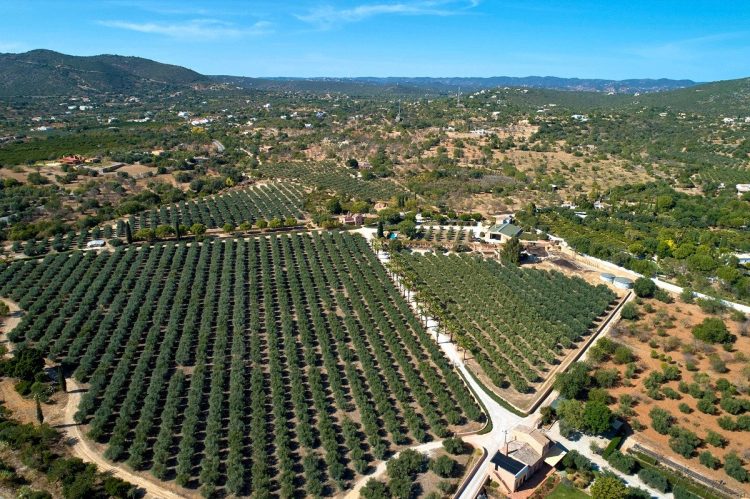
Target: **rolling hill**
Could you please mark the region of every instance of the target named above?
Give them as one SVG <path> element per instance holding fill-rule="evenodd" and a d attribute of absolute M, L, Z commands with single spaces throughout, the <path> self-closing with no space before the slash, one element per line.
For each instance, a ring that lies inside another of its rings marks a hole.
<path fill-rule="evenodd" d="M 18 54 L 0 54 L 0 97 L 68 95 L 115 92 L 130 93 L 149 88 L 175 87 L 198 84 L 211 84 L 211 79 L 196 72 L 179 66 L 165 64 L 142 58 L 111 55 L 102 55 L 85 57 L 67 55 L 47 50 L 34 50 L 29 52 Z"/>

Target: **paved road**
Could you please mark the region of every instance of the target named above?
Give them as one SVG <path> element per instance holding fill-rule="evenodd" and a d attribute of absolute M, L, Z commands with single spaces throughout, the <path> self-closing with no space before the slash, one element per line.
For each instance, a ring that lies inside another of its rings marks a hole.
<path fill-rule="evenodd" d="M 465 437 L 464 440 L 479 448 L 484 447 L 488 452 L 483 462 L 458 499 L 474 499 L 480 492 L 485 482 L 491 459 L 504 443 L 505 432 L 520 424 L 532 426 L 539 416 L 539 409 L 529 416 L 521 417 L 511 412 L 496 402 L 474 379 L 469 373 L 455 344 L 449 341 L 449 336 L 438 333 L 438 341 L 445 354 L 463 375 L 486 408 L 493 425 L 492 431 L 483 435 L 476 434 Z M 587 457 L 601 469 L 610 469 L 628 485 L 642 488 L 650 492 L 653 497 L 670 498 L 673 494 L 664 494 L 646 485 L 636 475 L 630 476 L 611 469 L 603 458 L 590 450 L 591 441 L 596 441 L 602 448 L 607 442 L 599 437 L 583 436 L 576 441 L 567 440 L 559 434 L 559 425 L 555 424 L 548 434 L 554 440 L 559 442 L 569 450 L 574 449 Z M 369 240 L 373 238 L 375 233 L 374 229 L 362 228 L 357 231 Z M 427 319 L 427 328 L 433 335 L 436 331 L 437 322 L 431 318 Z M 538 408 L 547 405 L 558 396 L 554 390 Z M 385 265 L 390 260 L 387 252 L 379 251 L 378 257 Z M 416 312 L 416 304 L 410 291 L 406 291 L 407 300 Z M 399 276 L 393 276 L 395 283 L 399 284 Z M 598 337 L 604 336 L 608 331 L 604 331 Z M 587 350 L 581 358 L 586 358 Z M 588 348 L 597 342 L 595 340 Z"/>
<path fill-rule="evenodd" d="M 483 487 L 491 459 L 504 443 L 506 432 L 521 423 L 529 425 L 539 416 L 533 414 L 526 417 L 521 417 L 511 412 L 496 402 L 471 376 L 462 359 L 462 355 L 455 344 L 450 341 L 448 336 L 438 333 L 438 343 L 447 357 L 463 375 L 486 409 L 492 424 L 492 429 L 489 433 L 481 435 L 475 434 L 464 437 L 465 441 L 478 448 L 484 448 L 488 451 L 486 457 L 460 496 L 461 499 L 476 497 Z M 437 322 L 433 319 L 428 317 L 427 328 L 434 336 L 436 332 Z M 365 228 L 357 230 L 369 240 L 373 237 L 375 231 Z M 406 295 L 407 300 L 416 312 L 416 303 L 411 292 L 407 290 Z M 378 251 L 378 258 L 385 264 L 390 260 L 386 252 Z M 394 281 L 399 284 L 399 276 L 394 276 Z"/>

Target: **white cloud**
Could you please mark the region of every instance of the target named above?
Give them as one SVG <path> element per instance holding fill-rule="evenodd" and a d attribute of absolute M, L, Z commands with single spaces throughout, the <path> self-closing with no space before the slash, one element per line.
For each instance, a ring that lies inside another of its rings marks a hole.
<path fill-rule="evenodd" d="M 364 4 L 349 8 L 336 8 L 329 5 L 321 6 L 310 10 L 306 13 L 295 15 L 300 20 L 315 25 L 322 29 L 327 29 L 347 23 L 356 22 L 379 15 L 417 15 L 448 16 L 455 15 L 479 5 L 480 0 L 421 0 L 423 1 L 388 3 Z"/>
<path fill-rule="evenodd" d="M 176 38 L 195 38 L 210 39 L 231 37 L 236 38 L 244 36 L 257 36 L 272 33 L 272 24 L 266 21 L 259 21 L 248 27 L 239 27 L 233 24 L 213 19 L 195 19 L 182 22 L 136 22 L 116 20 L 100 21 L 99 24 L 109 27 L 151 34 L 156 34 Z"/>

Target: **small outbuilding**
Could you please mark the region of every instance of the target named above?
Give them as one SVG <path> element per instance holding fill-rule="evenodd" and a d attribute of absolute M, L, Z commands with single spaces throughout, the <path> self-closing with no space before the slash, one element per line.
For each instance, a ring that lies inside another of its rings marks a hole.
<path fill-rule="evenodd" d="M 523 231 L 521 228 L 511 223 L 503 223 L 491 226 L 486 233 L 486 240 L 493 242 L 498 241 L 503 243 L 514 237 L 518 237 Z"/>

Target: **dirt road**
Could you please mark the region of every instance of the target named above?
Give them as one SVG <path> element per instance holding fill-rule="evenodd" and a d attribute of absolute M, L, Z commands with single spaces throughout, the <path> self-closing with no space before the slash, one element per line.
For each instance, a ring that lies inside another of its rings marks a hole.
<path fill-rule="evenodd" d="M 75 442 L 70 448 L 72 454 L 85 461 L 96 464 L 101 471 L 111 471 L 114 475 L 143 489 L 146 493 L 146 497 L 165 499 L 180 499 L 184 497 L 167 489 L 155 482 L 138 475 L 131 473 L 124 468 L 112 465 L 90 446 L 82 433 L 79 425 L 75 423 L 74 416 L 81 398 L 81 389 L 74 379 L 67 378 L 68 400 L 65 407 L 63 421 L 61 429 Z"/>

